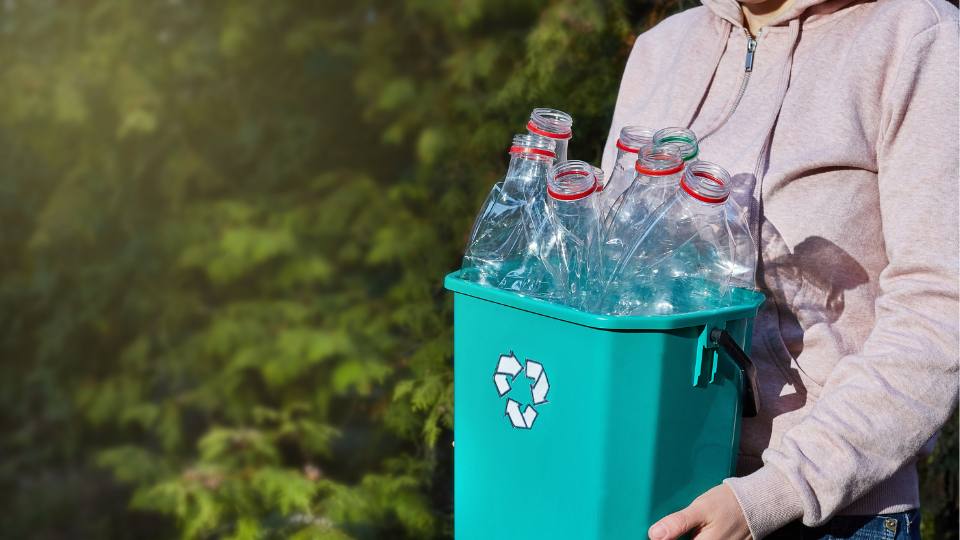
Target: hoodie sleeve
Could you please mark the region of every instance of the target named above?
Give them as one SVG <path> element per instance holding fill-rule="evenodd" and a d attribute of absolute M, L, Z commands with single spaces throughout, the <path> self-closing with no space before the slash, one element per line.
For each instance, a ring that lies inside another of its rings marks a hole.
<path fill-rule="evenodd" d="M 800 517 L 807 526 L 820 525 L 903 467 L 911 464 L 924 444 L 931 439 L 947 420 L 958 401 L 958 161 L 958 32 L 956 19 L 950 17 L 914 36 L 899 64 L 893 84 L 884 95 L 878 152 L 878 186 L 887 265 L 880 275 L 875 325 L 860 352 L 841 359 L 828 378 L 818 400 L 804 419 L 783 435 L 779 448 L 763 452 L 764 467 L 749 476 L 724 481 L 733 489 L 756 540 Z"/>

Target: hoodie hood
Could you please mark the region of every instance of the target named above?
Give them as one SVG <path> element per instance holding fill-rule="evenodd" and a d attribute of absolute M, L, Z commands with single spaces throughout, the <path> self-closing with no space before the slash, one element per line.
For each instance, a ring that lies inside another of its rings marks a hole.
<path fill-rule="evenodd" d="M 782 13 L 767 23 L 767 26 L 783 26 L 788 25 L 790 21 L 802 17 L 812 19 L 828 15 L 841 9 L 856 0 L 793 0 L 791 5 Z M 740 2 L 736 0 L 701 0 L 702 4 L 709 8 L 716 16 L 729 22 L 736 27 L 743 27 L 743 22 Z"/>

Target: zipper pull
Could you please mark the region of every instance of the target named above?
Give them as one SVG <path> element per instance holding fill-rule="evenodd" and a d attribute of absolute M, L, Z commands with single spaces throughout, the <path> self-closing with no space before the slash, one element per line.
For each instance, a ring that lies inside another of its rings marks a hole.
<path fill-rule="evenodd" d="M 749 73 L 752 72 L 754 59 L 754 55 L 757 45 L 756 39 L 752 37 L 748 37 L 746 57 L 745 60 L 745 72 Z"/>

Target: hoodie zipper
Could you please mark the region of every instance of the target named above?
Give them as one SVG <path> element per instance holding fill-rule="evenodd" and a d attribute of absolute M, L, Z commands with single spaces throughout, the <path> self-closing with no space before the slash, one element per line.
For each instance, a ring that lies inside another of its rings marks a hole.
<path fill-rule="evenodd" d="M 747 46 L 744 67 L 744 74 L 739 89 L 732 105 L 722 121 L 717 124 L 714 128 L 700 139 L 701 142 L 711 135 L 728 121 L 737 109 L 746 91 L 753 69 L 754 58 L 758 43 L 758 39 L 764 30 L 762 28 L 758 33 L 757 38 L 753 37 L 745 27 L 743 30 L 747 38 Z"/>
<path fill-rule="evenodd" d="M 747 48 L 744 67 L 744 76 L 739 91 L 727 119 L 735 112 L 744 95 L 752 73 L 755 52 L 758 44 L 757 39 L 750 35 L 745 28 L 744 31 L 747 36 Z"/>

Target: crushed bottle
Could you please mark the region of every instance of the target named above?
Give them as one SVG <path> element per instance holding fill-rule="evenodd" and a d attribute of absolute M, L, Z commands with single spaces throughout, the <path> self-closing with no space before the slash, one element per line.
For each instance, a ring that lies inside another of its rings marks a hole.
<path fill-rule="evenodd" d="M 639 236 L 642 231 L 638 230 L 648 215 L 663 203 L 678 189 L 680 177 L 684 167 L 679 148 L 675 145 L 659 146 L 648 145 L 641 147 L 638 151 L 634 167 L 634 180 L 620 196 L 607 213 L 602 225 L 604 268 L 615 269 L 624 251 L 633 239 Z"/>
<path fill-rule="evenodd" d="M 547 185 L 549 222 L 542 244 L 542 260 L 552 276 L 555 301 L 577 308 L 583 308 L 589 296 L 597 287 L 600 277 L 600 266 L 599 247 L 600 235 L 595 193 L 599 186 L 596 168 L 582 161 L 573 160 L 558 164 L 550 172 Z"/>
<path fill-rule="evenodd" d="M 616 267 L 607 277 L 603 293 L 597 296 L 596 309 L 603 313 L 619 315 L 646 314 L 672 314 L 717 308 L 728 300 L 734 287 L 752 288 L 755 274 L 756 248 L 739 207 L 730 198 L 730 174 L 721 167 L 708 162 L 698 161 L 687 166 L 678 188 L 670 198 L 656 209 L 637 227 L 641 231 L 623 254 Z"/>
<path fill-rule="evenodd" d="M 488 195 L 474 224 L 462 264 L 462 278 L 490 286 L 518 290 L 531 290 L 539 288 L 530 281 L 542 281 L 536 237 L 540 234 L 546 219 L 546 175 L 555 160 L 555 141 L 536 135 L 524 134 L 514 136 L 509 152 L 511 157 L 508 170 L 503 181 L 496 184 Z"/>

